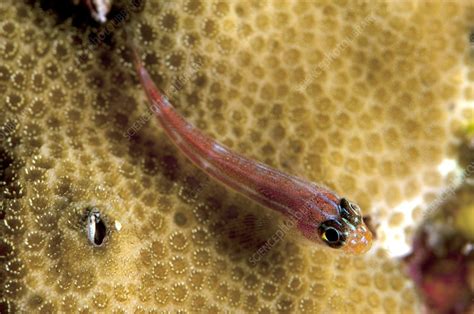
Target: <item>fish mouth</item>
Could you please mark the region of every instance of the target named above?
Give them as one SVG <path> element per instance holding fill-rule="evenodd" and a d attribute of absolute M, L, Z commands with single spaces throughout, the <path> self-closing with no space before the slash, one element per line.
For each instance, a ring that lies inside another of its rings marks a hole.
<path fill-rule="evenodd" d="M 346 241 L 345 250 L 346 252 L 357 255 L 363 254 L 370 250 L 372 246 L 373 235 L 372 234 L 368 227 L 363 224 L 361 224 L 350 234 Z"/>

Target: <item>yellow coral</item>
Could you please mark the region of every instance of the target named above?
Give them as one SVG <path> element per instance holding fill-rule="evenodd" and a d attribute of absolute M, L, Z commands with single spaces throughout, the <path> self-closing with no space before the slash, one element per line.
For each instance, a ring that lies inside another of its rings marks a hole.
<path fill-rule="evenodd" d="M 2 218 L 0 243 L 2 307 L 24 311 L 140 312 L 180 308 L 184 312 L 256 311 L 261 312 L 415 312 L 420 302 L 400 263 L 380 247 L 394 245 L 393 239 L 405 244 L 420 216 L 416 206 L 431 201 L 430 190 L 443 187 L 444 178 L 437 168 L 444 159 L 455 156 L 450 144 L 466 109 L 460 99 L 471 92 L 460 83 L 472 80 L 472 75 L 461 76 L 469 62 L 469 26 L 474 9 L 468 2 L 381 2 L 241 1 L 148 1 L 146 6 L 119 1 L 116 12 L 131 19 L 109 17 L 110 22 L 98 30 L 75 28 L 72 17 L 58 24 L 53 12 L 12 0 L 0 3 L 0 89 L 2 97 L 0 168 Z M 364 257 L 351 257 L 320 247 L 311 247 L 297 239 L 285 238 L 253 264 L 249 259 L 277 230 L 273 214 L 214 183 L 188 163 L 173 147 L 147 111 L 144 97 L 133 73 L 123 27 L 133 35 L 148 69 L 184 115 L 208 134 L 236 150 L 284 170 L 323 183 L 354 200 L 379 223 L 379 246 Z M 110 231 L 104 247 L 94 247 L 88 242 L 84 218 L 91 206 L 99 209 Z M 99 47 L 98 43 L 109 43 L 110 47 Z"/>
<path fill-rule="evenodd" d="M 473 240 L 474 240 L 474 232 L 472 228 L 473 225 L 474 227 L 474 206 L 472 205 L 470 206 L 466 206 L 460 209 L 458 214 L 456 214 L 455 223 L 456 228 L 462 232 L 468 239 Z"/>

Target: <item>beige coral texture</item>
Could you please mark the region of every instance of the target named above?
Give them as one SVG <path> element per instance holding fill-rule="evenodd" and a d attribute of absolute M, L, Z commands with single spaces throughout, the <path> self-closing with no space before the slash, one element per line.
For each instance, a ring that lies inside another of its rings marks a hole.
<path fill-rule="evenodd" d="M 465 104 L 473 101 L 473 70 L 468 39 L 474 10 L 472 2 L 400 1 L 164 1 L 151 0 L 136 8 L 124 1 L 114 3 L 130 11 L 128 20 L 110 24 L 111 36 L 104 45 L 90 45 L 86 38 L 98 29 L 75 27 L 72 17 L 58 23 L 56 13 L 22 1 L 9 0 L 0 2 L 0 119 L 1 131 L 0 163 L 0 261 L 0 307 L 9 311 L 146 313 L 172 310 L 181 313 L 202 312 L 415 313 L 422 302 L 401 263 L 393 254 L 398 245 L 408 245 L 416 226 L 423 218 L 423 204 L 428 204 L 447 183 L 438 165 L 455 157 L 456 131 L 471 112 Z M 208 179 L 176 150 L 147 110 L 147 102 L 130 63 L 130 48 L 124 30 L 140 50 L 141 56 L 157 84 L 167 91 L 178 111 L 203 131 L 233 149 L 282 170 L 316 181 L 355 201 L 379 224 L 376 244 L 369 253 L 358 258 L 287 235 L 252 264 L 250 258 L 281 226 L 281 217 Z M 110 232 L 103 247 L 94 247 L 88 241 L 84 216 L 88 208 L 98 208 Z M 417 198 L 421 205 L 404 206 Z"/>

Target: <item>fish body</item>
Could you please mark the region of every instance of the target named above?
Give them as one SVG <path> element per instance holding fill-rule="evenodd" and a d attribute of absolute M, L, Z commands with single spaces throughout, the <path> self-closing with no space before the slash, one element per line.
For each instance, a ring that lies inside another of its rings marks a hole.
<path fill-rule="evenodd" d="M 209 175 L 218 181 L 266 207 L 276 210 L 293 220 L 298 231 L 305 237 L 314 242 L 341 249 L 346 252 L 358 254 L 364 253 L 370 248 L 372 240 L 372 234 L 363 222 L 359 207 L 355 204 L 338 196 L 333 192 L 323 187 L 295 176 L 290 175 L 264 164 L 241 155 L 220 144 L 196 128 L 182 117 L 171 104 L 168 99 L 156 86 L 135 51 L 135 64 L 142 86 L 145 91 L 151 106 L 162 127 L 173 142 L 191 161 Z"/>

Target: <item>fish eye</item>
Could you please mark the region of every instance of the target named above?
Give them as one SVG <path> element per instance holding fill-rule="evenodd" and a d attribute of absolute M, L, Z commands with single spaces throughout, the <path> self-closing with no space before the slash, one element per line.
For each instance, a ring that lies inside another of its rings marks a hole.
<path fill-rule="evenodd" d="M 347 221 L 351 223 L 355 226 L 359 225 L 361 222 L 361 212 L 360 207 L 356 204 L 351 202 L 344 198 L 342 198 L 340 202 L 339 209 L 340 214 L 342 218 L 346 219 Z"/>
<path fill-rule="evenodd" d="M 319 226 L 319 233 L 322 240 L 329 246 L 334 248 L 338 248 L 343 246 L 346 238 L 346 234 L 342 230 L 342 226 L 338 221 L 334 220 L 328 220 L 324 222 Z"/>
<path fill-rule="evenodd" d="M 87 236 L 89 241 L 93 246 L 98 247 L 102 246 L 107 235 L 107 228 L 103 218 L 102 219 L 100 212 L 96 207 L 90 210 L 87 218 L 87 222 L 86 226 Z"/>
<path fill-rule="evenodd" d="M 323 236 L 322 236 L 324 240 L 330 243 L 336 243 L 338 242 L 340 237 L 339 232 L 334 228 L 330 227 L 325 231 L 323 232 Z"/>

